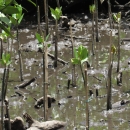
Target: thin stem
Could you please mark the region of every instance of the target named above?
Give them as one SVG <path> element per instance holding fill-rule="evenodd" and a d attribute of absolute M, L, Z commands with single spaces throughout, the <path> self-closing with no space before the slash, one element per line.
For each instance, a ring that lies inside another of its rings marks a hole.
<path fill-rule="evenodd" d="M 4 130 L 4 91 L 5 87 L 4 89 L 5 85 L 5 81 L 6 73 L 6 67 L 4 70 L 3 76 L 2 85 L 1 98 L 1 118 L 2 130 Z"/>
<path fill-rule="evenodd" d="M 95 41 L 94 28 L 94 12 L 92 15 L 92 55 L 95 55 L 94 47 L 95 45 Z"/>
<path fill-rule="evenodd" d="M 111 5 L 110 0 L 108 0 L 108 8 L 109 20 L 110 28 L 112 28 L 112 21 L 111 17 L 112 17 L 111 9 Z"/>
<path fill-rule="evenodd" d="M 95 0 L 96 10 L 96 20 L 95 18 L 96 24 L 96 42 L 99 42 L 99 37 L 98 24 L 98 0 Z"/>
<path fill-rule="evenodd" d="M 3 41 L 0 37 L 1 44 L 0 42 L 0 59 L 2 59 L 3 49 Z"/>
<path fill-rule="evenodd" d="M 20 70 L 20 80 L 23 81 L 24 80 L 23 77 L 23 69 L 22 58 L 21 54 L 20 45 L 19 37 L 18 24 L 17 27 L 17 35 L 18 49 L 19 60 Z"/>
<path fill-rule="evenodd" d="M 85 78 L 82 67 L 81 63 L 80 62 L 80 66 L 82 77 L 83 77 L 84 85 L 85 83 Z"/>
<path fill-rule="evenodd" d="M 85 84 L 84 85 L 86 86 L 84 86 L 86 90 L 86 130 L 89 130 L 89 106 L 88 102 L 89 96 L 88 97 L 89 89 L 87 85 L 88 80 L 87 73 L 87 69 L 85 69 L 85 82 L 84 80 Z"/>
<path fill-rule="evenodd" d="M 43 89 L 44 93 L 44 120 L 47 121 L 48 119 L 48 100 L 47 96 L 48 92 L 48 60 L 47 47 L 46 43 L 44 43 L 44 48 L 43 57 L 43 61 L 44 63 L 43 64 L 44 68 L 43 66 L 44 72 L 44 77 L 43 75 L 44 80 L 43 78 L 44 83 L 43 81 L 44 88 L 43 86 L 44 91 Z"/>
<path fill-rule="evenodd" d="M 119 72 L 120 68 L 120 23 L 118 23 L 118 59 L 117 68 L 117 72 Z"/>
<path fill-rule="evenodd" d="M 72 26 L 70 21 L 70 33 L 71 37 L 72 49 L 72 58 L 74 58 L 74 43 L 72 33 Z M 75 65 L 73 65 L 72 68 L 72 83 L 75 87 L 76 84 L 75 73 Z"/>
<path fill-rule="evenodd" d="M 57 43 L 58 41 L 58 21 L 56 19 L 55 24 L 56 28 L 55 26 L 56 30 L 55 28 L 56 32 L 55 30 L 56 33 L 55 40 L 55 56 L 54 67 L 57 67 L 57 63 L 58 51 Z"/>

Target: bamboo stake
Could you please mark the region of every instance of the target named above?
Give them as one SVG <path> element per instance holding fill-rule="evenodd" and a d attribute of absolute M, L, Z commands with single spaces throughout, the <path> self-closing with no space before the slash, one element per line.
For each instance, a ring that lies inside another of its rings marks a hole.
<path fill-rule="evenodd" d="M 4 127 L 4 91 L 5 87 L 4 89 L 5 85 L 5 81 L 6 73 L 6 67 L 4 70 L 2 84 L 1 97 L 1 120 L 2 130 L 6 129 Z"/>
<path fill-rule="evenodd" d="M 72 58 L 74 58 L 74 44 L 72 32 L 72 23 L 71 20 L 69 26 L 70 24 L 70 33 L 72 46 Z M 75 87 L 76 84 L 75 73 L 75 65 L 73 63 L 72 68 L 72 83 Z"/>
<path fill-rule="evenodd" d="M 57 7 L 60 8 L 60 5 L 59 0 L 56 0 L 57 4 Z"/>
<path fill-rule="evenodd" d="M 110 42 L 109 55 L 109 61 L 108 74 L 108 81 L 107 94 L 107 110 L 112 109 L 111 98 L 112 94 L 111 96 L 112 89 L 111 91 L 112 87 L 111 89 L 112 86 L 111 83 L 112 69 L 112 56 L 111 49 L 112 45 L 111 41 L 112 35 L 112 31 L 110 31 Z"/>
<path fill-rule="evenodd" d="M 58 36 L 58 30 L 57 25 L 58 27 L 58 22 L 59 21 L 55 20 L 55 34 L 56 32 L 55 37 L 55 54 L 54 67 L 57 67 L 57 60 L 58 54 L 58 50 L 57 47 L 58 49 L 57 45 L 58 39 L 57 34 Z"/>
<path fill-rule="evenodd" d="M 0 59 L 2 59 L 3 49 L 3 41 L 1 37 L 0 40 L 1 41 L 0 44 Z"/>
<path fill-rule="evenodd" d="M 109 19 L 110 29 L 112 29 L 112 16 L 111 9 L 111 5 L 110 0 L 106 1 L 108 2 L 108 9 Z"/>
<path fill-rule="evenodd" d="M 95 41 L 94 28 L 94 12 L 92 15 L 92 55 L 95 55 L 95 49 L 94 51 Z"/>
<path fill-rule="evenodd" d="M 45 27 L 46 32 L 45 36 L 47 36 L 49 32 L 48 29 L 48 0 L 44 0 L 44 7 L 45 19 L 46 26 Z"/>
<path fill-rule="evenodd" d="M 43 88 L 44 102 L 44 120 L 47 121 L 48 119 L 48 100 L 47 96 L 48 92 L 48 59 L 47 44 L 45 43 L 43 43 Z M 48 0 L 44 0 L 44 7 L 45 17 L 46 27 L 46 31 L 45 38 L 48 34 Z"/>
<path fill-rule="evenodd" d="M 48 92 L 48 60 L 47 47 L 46 43 L 44 43 L 44 47 L 43 60 L 43 67 L 44 65 L 43 70 L 44 74 L 42 75 L 44 75 L 43 78 L 43 82 L 44 88 L 43 86 L 44 91 L 43 89 L 44 93 L 44 120 L 47 121 L 48 119 L 48 100 L 47 96 Z"/>
<path fill-rule="evenodd" d="M 96 23 L 96 42 L 99 42 L 99 37 L 98 24 L 98 0 L 95 0 L 96 10 L 96 21 L 95 19 Z"/>
<path fill-rule="evenodd" d="M 88 103 L 89 95 L 88 96 L 89 92 L 89 89 L 87 85 L 87 79 L 88 81 L 87 76 L 87 69 L 85 69 L 85 81 L 86 95 L 86 130 L 89 130 L 89 107 Z"/>
<path fill-rule="evenodd" d="M 120 38 L 121 40 L 120 35 L 120 21 L 118 24 L 118 57 L 117 68 L 117 72 L 119 72 L 120 68 Z"/>
<path fill-rule="evenodd" d="M 19 60 L 20 70 L 20 80 L 23 81 L 24 80 L 23 77 L 23 68 L 22 59 L 20 47 L 20 42 L 19 37 L 18 24 L 17 27 L 17 35 L 18 49 Z"/>

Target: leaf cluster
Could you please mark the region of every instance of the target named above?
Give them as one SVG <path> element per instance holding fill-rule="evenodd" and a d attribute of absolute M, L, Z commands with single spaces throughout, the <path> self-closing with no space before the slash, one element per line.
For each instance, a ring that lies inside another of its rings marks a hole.
<path fill-rule="evenodd" d="M 93 5 L 89 5 L 89 9 L 90 13 L 94 14 L 92 13 L 94 13 L 96 8 L 95 4 L 91 4 Z"/>
<path fill-rule="evenodd" d="M 54 9 L 50 7 L 52 17 L 56 20 L 59 20 L 61 15 L 62 15 L 62 7 L 58 8 L 57 6 L 55 9 L 54 11 Z"/>
<path fill-rule="evenodd" d="M 76 51 L 76 48 L 74 48 L 74 58 L 71 59 L 72 64 L 82 64 L 86 61 L 88 60 L 88 52 L 87 48 L 83 47 L 85 46 L 80 45 Z"/>
<path fill-rule="evenodd" d="M 5 53 L 5 55 L 3 52 L 2 57 L 2 59 L 0 59 L 0 63 L 5 66 L 7 66 L 11 64 L 11 57 L 9 53 Z"/>
<path fill-rule="evenodd" d="M 37 45 L 41 48 L 43 48 L 43 44 L 41 43 L 47 42 L 48 39 L 50 35 L 49 33 L 45 38 L 45 40 L 43 36 L 38 33 L 35 34 L 37 41 L 38 39 L 39 45 Z M 48 47 L 50 47 L 50 44 L 48 44 Z"/>
<path fill-rule="evenodd" d="M 117 12 L 119 13 L 113 13 L 112 15 L 115 22 L 119 23 L 121 20 L 121 12 Z"/>

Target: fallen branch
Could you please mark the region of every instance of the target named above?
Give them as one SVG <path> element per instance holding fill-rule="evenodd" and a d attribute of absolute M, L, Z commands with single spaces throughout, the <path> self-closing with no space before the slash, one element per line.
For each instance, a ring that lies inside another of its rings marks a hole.
<path fill-rule="evenodd" d="M 65 61 L 60 58 L 57 58 L 58 62 L 59 62 L 65 65 L 66 64 L 67 64 L 69 63 Z M 54 55 L 49 53 L 48 52 L 48 55 L 51 59 L 55 59 Z M 39 47 L 38 52 L 42 53 L 41 47 L 40 49 Z"/>
<path fill-rule="evenodd" d="M 33 79 L 32 77 L 32 79 L 21 84 L 14 87 L 16 89 L 20 88 L 23 89 L 29 85 L 37 79 L 35 76 Z"/>

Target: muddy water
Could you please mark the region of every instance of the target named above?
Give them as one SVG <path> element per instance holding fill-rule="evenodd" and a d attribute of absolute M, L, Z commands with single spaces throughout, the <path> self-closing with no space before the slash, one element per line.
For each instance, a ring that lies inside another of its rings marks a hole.
<path fill-rule="evenodd" d="M 93 130 L 95 129 L 100 130 L 116 130 L 114 129 L 123 130 L 129 130 L 130 126 L 130 114 L 129 116 L 130 108 L 130 104 L 120 106 L 120 103 L 115 103 L 122 100 L 130 100 L 129 94 L 130 90 L 129 86 L 130 68 L 128 64 L 129 58 L 129 44 L 130 42 L 126 42 L 121 45 L 121 66 L 123 73 L 123 81 L 122 86 L 117 86 L 116 81 L 117 72 L 116 74 L 117 56 L 115 55 L 113 64 L 112 81 L 112 99 L 113 109 L 106 112 L 106 82 L 108 66 L 109 38 L 108 24 L 104 22 L 101 26 L 99 31 L 100 33 L 100 42 L 95 44 L 95 54 L 93 57 L 91 54 L 91 42 L 88 41 L 91 39 L 91 21 L 86 24 L 79 23 L 73 30 L 73 35 L 75 35 L 74 43 L 76 47 L 81 44 L 82 44 L 88 48 L 90 54 L 89 57 L 89 63 L 91 64 L 91 68 L 88 69 L 88 85 L 90 90 L 91 88 L 94 94 L 89 103 L 90 128 Z M 71 48 L 68 47 L 71 45 L 70 38 L 66 37 L 65 35 L 69 35 L 69 31 L 59 30 L 59 34 L 63 34 L 65 36 L 60 36 L 58 46 L 59 53 L 59 57 L 68 62 L 67 66 L 60 63 L 58 63 L 58 68 L 49 67 L 49 94 L 56 99 L 56 103 L 52 104 L 52 108 L 49 109 L 49 120 L 53 120 L 53 119 L 65 121 L 67 122 L 67 130 L 73 130 L 75 127 L 79 130 L 85 130 L 85 121 L 86 123 L 85 112 L 86 103 L 85 94 L 85 89 L 83 85 L 83 81 L 80 70 L 79 66 L 76 66 L 76 87 L 70 86 L 70 89 L 67 89 L 67 84 L 68 80 L 71 76 L 72 70 L 72 66 L 70 62 L 71 55 Z M 35 40 L 35 35 L 36 29 L 20 29 L 20 41 L 22 45 L 22 53 L 24 72 L 24 81 L 29 80 L 34 77 L 37 77 L 37 80 L 30 85 L 24 89 L 14 89 L 15 86 L 21 83 L 19 76 L 19 68 L 17 50 L 17 42 L 13 40 L 12 50 L 14 51 L 11 53 L 12 57 L 12 62 L 10 70 L 11 70 L 9 79 L 8 86 L 7 96 L 9 97 L 10 105 L 10 112 L 11 118 L 13 118 L 18 115 L 18 116 L 22 116 L 22 113 L 25 112 L 29 113 L 34 119 L 41 121 L 43 120 L 43 107 L 38 110 L 34 108 L 35 98 L 39 98 L 43 95 L 42 86 L 42 54 L 37 52 L 37 40 Z M 17 96 L 11 97 L 16 91 L 21 93 L 26 96 L 27 99 L 23 99 L 23 97 Z M 117 47 L 117 35 L 115 35 L 113 31 L 112 43 Z M 48 49 L 50 53 L 54 54 L 54 47 L 53 43 L 49 49 Z M 123 30 L 121 32 L 122 37 L 129 37 L 130 33 L 125 34 Z M 96 97 L 95 92 L 97 88 L 99 91 L 99 97 Z M 50 33 L 53 34 L 53 25 L 50 25 Z M 49 57 L 49 65 L 53 64 L 53 62 Z M 6 51 L 7 44 L 7 43 L 3 44 Z M 2 77 L 2 65 L 0 70 L 1 70 L 0 76 Z M 48 41 L 51 42 L 51 37 Z M 60 103 L 60 105 L 57 104 Z"/>

